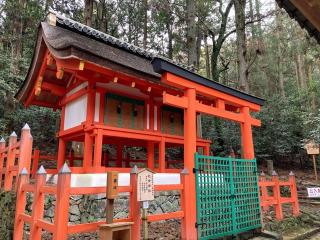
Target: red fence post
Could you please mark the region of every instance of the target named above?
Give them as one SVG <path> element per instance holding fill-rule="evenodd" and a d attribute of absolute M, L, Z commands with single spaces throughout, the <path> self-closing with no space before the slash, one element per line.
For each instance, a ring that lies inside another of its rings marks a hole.
<path fill-rule="evenodd" d="M 264 186 L 259 187 L 261 188 L 261 194 L 260 199 L 261 197 L 261 202 L 266 202 L 264 203 L 268 202 L 268 193 L 267 188 L 268 187 Z M 261 172 L 260 177 L 260 182 L 266 182 L 266 177 L 264 173 L 265 172 Z M 266 205 L 262 207 L 264 211 L 269 211 L 269 207 L 270 206 Z"/>
<path fill-rule="evenodd" d="M 33 140 L 32 136 L 30 132 L 30 128 L 27 123 L 22 129 L 21 133 L 20 146 L 20 151 L 18 165 L 18 173 L 20 173 L 24 167 L 25 168 L 26 168 L 29 173 L 30 171 L 31 162 L 32 154 L 32 144 Z"/>
<path fill-rule="evenodd" d="M 34 178 L 36 174 L 36 172 L 39 166 L 40 155 L 40 151 L 39 149 L 35 149 L 33 155 L 33 159 L 32 174 L 32 178 Z"/>
<path fill-rule="evenodd" d="M 37 224 L 38 220 L 43 218 L 44 208 L 44 200 L 45 194 L 41 192 L 41 188 L 46 184 L 46 178 L 47 174 L 42 165 L 37 172 L 36 177 L 35 190 L 33 198 L 31 222 L 30 233 L 30 239 L 35 240 L 41 240 L 41 233 L 42 229 L 37 226 Z"/>
<path fill-rule="evenodd" d="M 56 200 L 55 212 L 54 219 L 54 227 L 55 227 L 53 235 L 53 240 L 66 240 L 68 235 L 68 227 L 69 205 L 70 191 L 71 185 L 70 187 L 71 179 L 71 171 L 67 165 L 66 163 L 65 163 L 58 173 L 57 191 Z"/>
<path fill-rule="evenodd" d="M 4 190 L 6 191 L 10 191 L 12 188 L 13 174 L 11 170 L 11 167 L 14 166 L 15 159 L 16 155 L 16 149 L 12 147 L 17 143 L 17 136 L 15 132 L 12 132 L 12 133 L 9 138 L 9 141 L 7 155 L 6 170 L 4 184 Z"/>
<path fill-rule="evenodd" d="M 24 168 L 23 168 L 19 175 L 17 184 L 17 188 L 16 207 L 15 212 L 14 231 L 14 240 L 21 240 L 23 239 L 24 227 L 24 223 L 22 219 L 20 219 L 19 215 L 23 213 L 24 213 L 26 204 L 26 192 L 22 190 L 22 186 L 28 183 L 29 181 L 29 176 L 28 171 Z"/>
<path fill-rule="evenodd" d="M 275 209 L 276 219 L 278 220 L 282 220 L 283 218 L 282 206 L 281 202 L 281 198 L 280 185 L 279 178 L 276 172 L 274 171 L 273 170 L 272 176 L 272 180 L 274 183 L 273 191 L 275 202 Z"/>
<path fill-rule="evenodd" d="M 289 173 L 290 191 L 291 191 L 292 207 L 293 215 L 296 216 L 300 214 L 299 204 L 298 200 L 298 196 L 296 182 L 294 173 L 292 171 Z"/>
<path fill-rule="evenodd" d="M 2 187 L 2 180 L 3 172 L 2 174 L 3 168 L 3 163 L 5 152 L 4 150 L 6 146 L 6 142 L 5 142 L 4 138 L 1 138 L 0 143 L 0 190 Z"/>
<path fill-rule="evenodd" d="M 129 217 L 133 219 L 131 220 L 135 223 L 132 226 L 132 240 L 139 240 L 141 231 L 140 228 L 141 228 L 140 219 L 141 221 L 140 212 L 140 204 L 137 200 L 137 176 L 138 170 L 137 166 L 134 166 L 130 173 L 130 185 L 132 189 L 132 191 L 130 195 L 130 202 Z"/>
<path fill-rule="evenodd" d="M 183 188 L 181 192 L 180 199 L 181 207 L 181 211 L 183 211 L 185 217 L 186 211 L 185 200 L 184 202 L 185 196 L 185 191 L 187 191 L 185 183 L 186 179 L 186 177 L 189 173 L 187 168 L 184 168 L 181 173 L 180 175 L 180 179 L 181 183 L 183 186 Z M 181 220 L 181 239 L 186 239 L 187 229 L 187 225 L 188 225 L 184 216 Z"/>

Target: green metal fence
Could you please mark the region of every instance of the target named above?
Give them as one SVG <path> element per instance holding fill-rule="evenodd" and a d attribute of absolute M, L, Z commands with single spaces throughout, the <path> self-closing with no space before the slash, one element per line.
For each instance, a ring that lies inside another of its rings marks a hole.
<path fill-rule="evenodd" d="M 195 153 L 195 164 L 197 203 L 197 220 L 198 236 L 199 240 L 214 239 L 230 235 L 236 235 L 243 232 L 261 227 L 261 218 L 259 196 L 257 167 L 256 160 L 252 160 L 225 158 L 199 155 Z"/>

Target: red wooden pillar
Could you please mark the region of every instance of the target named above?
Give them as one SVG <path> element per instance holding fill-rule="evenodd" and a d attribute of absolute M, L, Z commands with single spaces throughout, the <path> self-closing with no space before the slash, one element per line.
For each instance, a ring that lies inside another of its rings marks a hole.
<path fill-rule="evenodd" d="M 43 218 L 44 208 L 44 200 L 45 195 L 41 192 L 41 188 L 46 184 L 46 177 L 47 175 L 45 170 L 42 165 L 37 172 L 34 196 L 32 208 L 31 224 L 30 229 L 30 239 L 35 240 L 41 240 L 41 230 L 42 229 L 37 226 L 38 219 L 39 220 Z"/>
<path fill-rule="evenodd" d="M 57 159 L 57 169 L 60 169 L 63 165 L 65 161 L 66 147 L 66 143 L 64 139 L 60 137 L 59 140 L 58 154 Z"/>
<path fill-rule="evenodd" d="M 3 138 L 1 138 L 0 143 L 0 189 L 1 191 L 2 183 L 2 178 L 3 172 L 2 174 L 3 168 L 3 163 L 5 151 L 4 150 L 6 146 L 6 142 L 5 141 Z"/>
<path fill-rule="evenodd" d="M 260 195 L 261 202 L 266 202 L 268 199 L 268 193 L 267 188 L 268 187 L 264 186 L 259 187 L 261 188 L 261 197 Z M 260 175 L 259 179 L 261 183 L 267 182 L 266 181 L 266 177 L 263 171 Z M 264 211 L 269 211 L 269 205 L 268 207 L 267 205 L 262 207 Z"/>
<path fill-rule="evenodd" d="M 90 126 L 94 122 L 95 102 L 95 92 L 94 85 L 92 82 L 88 82 L 88 86 L 87 103 L 87 113 L 85 126 Z M 83 166 L 85 171 L 89 169 L 88 168 L 92 166 L 93 144 L 93 138 L 87 131 L 85 134 L 84 151 L 84 155 Z"/>
<path fill-rule="evenodd" d="M 55 213 L 54 218 L 54 225 L 53 240 L 66 240 L 68 237 L 68 224 L 69 206 L 70 188 L 71 176 L 71 172 L 67 164 L 64 164 L 62 168 L 60 170 L 58 174 L 57 190 L 56 199 Z"/>
<path fill-rule="evenodd" d="M 19 240 L 23 239 L 24 229 L 24 224 L 23 220 L 19 217 L 19 215 L 24 213 L 25 212 L 26 200 L 26 192 L 22 190 L 22 186 L 28 183 L 29 181 L 29 176 L 28 171 L 24 168 L 23 168 L 18 177 L 17 190 L 16 205 L 15 212 L 14 231 L 14 235 L 13 239 L 15 240 Z"/>
<path fill-rule="evenodd" d="M 161 138 L 161 141 L 159 143 L 159 161 L 158 159 L 159 165 L 159 172 L 163 173 L 165 170 L 165 139 L 163 138 Z"/>
<path fill-rule="evenodd" d="M 36 172 L 39 167 L 40 151 L 39 149 L 35 149 L 33 155 L 33 161 L 31 173 L 32 173 L 32 178 L 34 178 L 36 174 Z"/>
<path fill-rule="evenodd" d="M 93 146 L 93 139 L 88 132 L 85 133 L 84 148 L 83 166 L 83 168 L 86 170 L 90 167 L 92 166 L 92 162 Z"/>
<path fill-rule="evenodd" d="M 154 142 L 152 142 L 148 141 L 147 146 L 147 167 L 152 170 L 154 169 Z"/>
<path fill-rule="evenodd" d="M 14 166 L 15 157 L 16 155 L 16 149 L 12 147 L 17 143 L 17 136 L 15 132 L 12 132 L 12 133 L 9 138 L 9 141 L 7 155 L 6 170 L 4 184 L 4 190 L 6 191 L 10 191 L 12 188 L 13 174 L 10 168 Z"/>
<path fill-rule="evenodd" d="M 281 201 L 281 196 L 280 187 L 279 178 L 276 172 L 274 171 L 273 170 L 272 176 L 272 180 L 274 183 L 273 191 L 275 202 L 276 202 L 274 206 L 275 206 L 275 211 L 276 219 L 278 220 L 282 220 L 283 218 L 282 206 Z"/>
<path fill-rule="evenodd" d="M 100 129 L 98 129 L 95 137 L 94 154 L 94 162 L 93 166 L 96 167 L 100 167 L 101 165 L 102 155 L 102 151 L 103 139 L 102 130 Z"/>
<path fill-rule="evenodd" d="M 18 173 L 20 173 L 24 167 L 25 168 L 26 168 L 29 173 L 30 171 L 31 166 L 32 150 L 32 144 L 33 140 L 32 136 L 30 132 L 30 128 L 27 123 L 22 129 L 21 133 L 20 148 L 20 152 L 18 164 Z"/>
<path fill-rule="evenodd" d="M 132 226 L 132 240 L 140 240 L 141 226 L 140 208 L 140 204 L 137 200 L 137 177 L 138 169 L 136 166 L 131 170 L 130 177 L 130 185 L 132 189 L 132 191 L 130 195 L 130 201 L 129 218 L 131 218 L 134 223 Z"/>
<path fill-rule="evenodd" d="M 185 91 L 185 95 L 188 99 L 188 107 L 184 113 L 184 164 L 185 168 L 189 173 L 193 173 L 194 163 L 194 157 L 196 150 L 196 93 L 196 89 L 188 89 Z M 185 216 L 182 220 L 182 238 L 188 240 L 193 240 L 197 239 L 197 231 L 195 226 L 196 222 L 196 197 L 195 174 L 190 174 L 185 176 L 185 184 L 184 186 L 185 192 L 184 196 L 182 200 L 186 210 L 185 212 Z"/>
<path fill-rule="evenodd" d="M 209 156 L 210 154 L 210 144 L 206 144 L 204 147 L 204 155 Z"/>
<path fill-rule="evenodd" d="M 241 110 L 241 112 L 244 116 L 244 123 L 241 123 L 241 130 L 242 148 L 243 158 L 246 159 L 254 159 L 254 150 L 252 132 L 252 127 L 250 119 L 251 120 L 249 107 L 243 107 Z"/>
<path fill-rule="evenodd" d="M 298 201 L 298 196 L 296 184 L 295 176 L 293 172 L 292 171 L 289 173 L 290 191 L 291 191 L 292 207 L 293 215 L 296 216 L 300 214 L 299 202 Z"/>

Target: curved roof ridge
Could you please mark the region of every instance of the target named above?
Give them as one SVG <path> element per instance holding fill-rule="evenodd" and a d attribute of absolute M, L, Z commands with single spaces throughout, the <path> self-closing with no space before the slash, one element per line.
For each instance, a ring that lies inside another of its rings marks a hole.
<path fill-rule="evenodd" d="M 195 68 L 193 66 L 189 66 L 185 64 L 180 63 L 168 58 L 158 54 L 152 52 L 120 39 L 108 34 L 95 29 L 72 19 L 59 14 L 53 11 L 49 11 L 49 15 L 54 13 L 55 17 L 56 25 L 60 27 L 66 28 L 72 31 L 76 31 L 79 33 L 111 45 L 125 50 L 132 53 L 146 58 L 152 60 L 155 58 L 160 58 L 174 64 L 184 68 L 190 71 L 194 72 Z M 51 20 L 46 20 L 50 23 Z"/>

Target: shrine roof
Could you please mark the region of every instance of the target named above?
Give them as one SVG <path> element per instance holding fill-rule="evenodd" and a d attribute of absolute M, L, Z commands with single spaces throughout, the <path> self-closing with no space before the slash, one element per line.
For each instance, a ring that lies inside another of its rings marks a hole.
<path fill-rule="evenodd" d="M 46 21 L 40 24 L 38 32 L 38 36 L 33 59 L 26 78 L 22 86 L 16 96 L 18 100 L 25 101 L 36 80 L 36 77 L 40 70 L 41 62 L 45 53 L 45 49 L 48 49 L 53 56 L 61 59 L 76 58 L 85 60 L 110 69 L 150 81 L 160 82 L 161 74 L 165 72 L 169 72 L 188 80 L 236 97 L 263 106 L 264 100 L 203 77 L 196 73 L 192 67 L 181 64 L 152 52 L 133 45 L 68 18 L 55 13 L 50 13 Z M 47 95 L 45 100 L 54 102 L 58 100 L 53 96 Z"/>
<path fill-rule="evenodd" d="M 302 28 L 306 29 L 311 37 L 314 37 L 320 44 L 320 1 L 318 0 L 276 0 L 279 6 L 282 8 L 286 10 L 290 17 L 295 19 L 299 24 Z"/>

